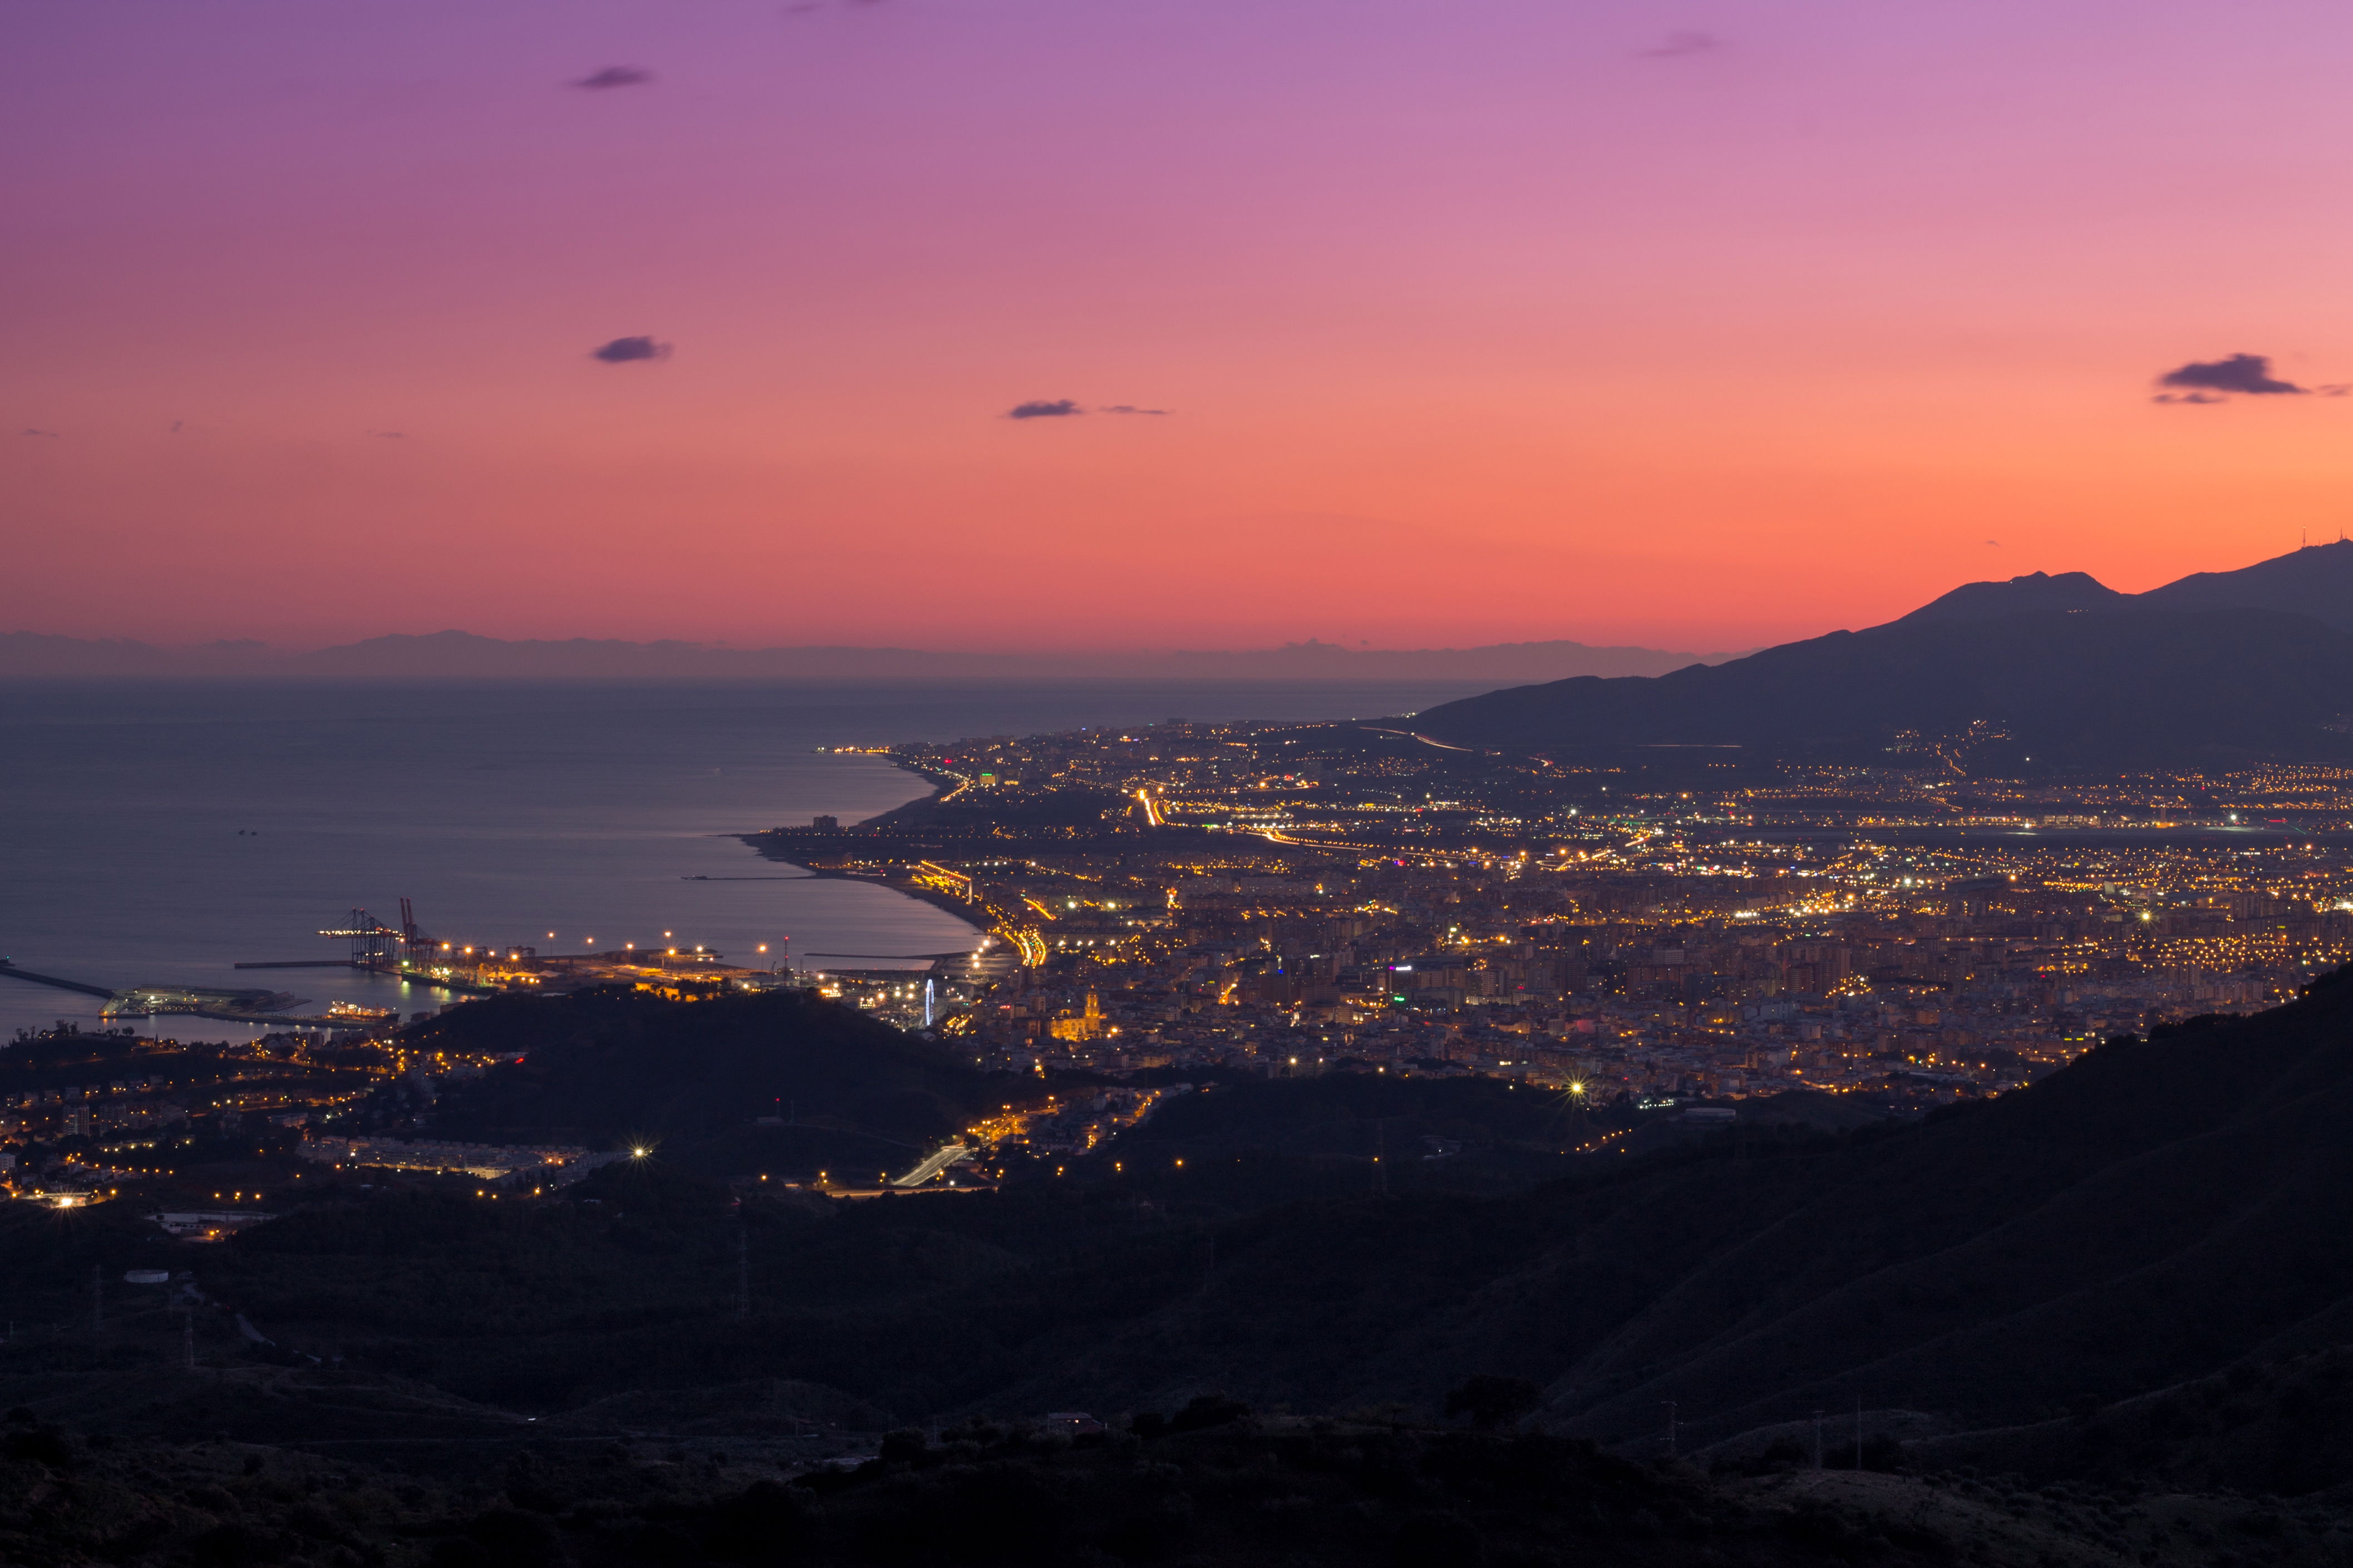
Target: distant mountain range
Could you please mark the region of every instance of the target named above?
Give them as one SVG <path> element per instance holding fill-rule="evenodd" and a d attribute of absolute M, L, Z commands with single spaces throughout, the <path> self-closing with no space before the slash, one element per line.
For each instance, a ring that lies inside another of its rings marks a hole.
<path fill-rule="evenodd" d="M 1645 678 L 1575 679 L 1500 690 L 1433 708 L 1414 718 L 1417 730 L 1448 742 L 1590 760 L 1711 748 L 1736 761 L 1799 754 L 1864 760 L 1905 748 L 1975 756 L 1979 768 L 2215 764 L 2250 759 L 2353 757 L 2353 542 L 2337 542 L 2231 572 L 2197 574 L 2142 595 L 2122 595 L 2079 573 L 1967 584 L 1887 625 L 1784 645 L 1721 664 Z"/>
<path fill-rule="evenodd" d="M 222 642 L 176 649 L 121 639 L 94 640 L 23 632 L 0 634 L 0 679 L 697 679 L 1116 678 L 1187 679 L 1451 679 L 1500 682 L 1651 675 L 1739 657 L 1551 641 L 1420 650 L 1354 649 L 1314 639 L 1259 651 L 1150 651 L 1066 654 L 976 653 L 891 647 L 805 647 L 745 649 L 679 641 L 633 642 L 608 639 L 506 640 L 451 630 L 424 636 L 393 635 L 313 651 L 288 652 L 252 642 Z"/>

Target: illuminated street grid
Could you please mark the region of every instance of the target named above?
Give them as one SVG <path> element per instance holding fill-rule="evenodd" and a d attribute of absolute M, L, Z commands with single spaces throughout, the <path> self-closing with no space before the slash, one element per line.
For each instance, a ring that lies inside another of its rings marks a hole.
<path fill-rule="evenodd" d="M 778 828 L 752 839 L 769 857 L 899 888 L 987 929 L 974 952 L 886 971 L 791 969 L 764 949 L 746 966 L 688 943 L 543 958 L 530 947 L 458 947 L 437 958 L 451 1006 L 488 992 L 624 984 L 681 1001 L 801 985 L 1038 1084 L 964 1132 L 975 1177 L 1087 1156 L 1187 1087 L 1187 1073 L 1485 1075 L 1635 1104 L 1820 1091 L 1898 1110 L 2001 1092 L 2052 1069 L 2107 1037 L 2274 1005 L 2353 954 L 2353 771 L 2316 766 L 2026 781 L 1971 777 L 1963 742 L 1902 737 L 1881 764 L 1578 766 L 1464 751 L 1392 726 L 1170 724 L 892 749 L 889 755 L 939 784 L 934 797 L 862 825 Z M 217 1045 L 60 1029 L 0 1056 L 0 1191 L 62 1207 L 173 1186 L 175 1169 L 247 1158 L 252 1184 L 185 1194 L 217 1236 L 322 1164 L 441 1173 L 481 1198 L 527 1197 L 617 1152 L 430 1143 L 436 1087 L 481 1075 L 520 1052 L 449 1056 L 380 1017 Z M 347 1141 L 362 1101 L 396 1141 L 364 1151 Z M 1624 1130 L 1598 1133 L 1580 1152 L 1614 1152 Z M 1096 1075 L 1081 1092 L 1058 1069 Z"/>
<path fill-rule="evenodd" d="M 2330 766 L 2021 781 L 1969 777 L 1965 743 L 1900 738 L 1883 765 L 1685 766 L 1667 788 L 1640 772 L 1463 752 L 1392 727 L 1169 724 L 1143 729 L 900 747 L 891 754 L 941 782 L 941 798 L 849 830 L 780 829 L 764 839 L 767 853 L 840 873 L 883 877 L 986 923 L 1007 972 L 973 981 L 944 963 L 934 1026 L 989 1066 L 1106 1072 L 1218 1065 L 1280 1075 L 1338 1071 L 1500 1075 L 1611 1098 L 1744 1097 L 1805 1088 L 1913 1105 L 1998 1092 L 2033 1079 L 2108 1036 L 2274 1005 L 2353 952 L 2353 883 L 2340 836 L 2353 822 L 2353 772 Z M 903 981 L 869 1004 L 910 1025 Z"/>

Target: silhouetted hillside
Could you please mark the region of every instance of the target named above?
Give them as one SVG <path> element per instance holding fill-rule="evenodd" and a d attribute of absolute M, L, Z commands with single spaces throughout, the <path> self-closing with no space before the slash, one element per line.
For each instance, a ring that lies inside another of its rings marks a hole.
<path fill-rule="evenodd" d="M 1958 1411 L 1987 1424 L 2126 1395 L 2232 1363 L 2353 1339 L 2353 1239 L 2337 1221 L 2353 1165 L 2353 984 L 2341 980 L 2274 1014 L 2105 1047 L 2035 1088 L 1905 1131 L 1837 1140 L 1727 1134 L 1702 1152 L 1665 1156 L 1595 1184 L 1567 1184 L 1504 1203 L 1372 1204 L 1263 1215 L 1221 1232 L 1215 1312 L 1221 1364 L 1274 1382 L 1292 1398 L 1429 1397 L 1458 1357 L 1546 1382 L 1556 1414 L 1577 1429 L 1616 1439 L 1654 1429 L 1662 1401 L 1673 1398 L 1697 1431 L 1728 1432 L 1854 1402 Z M 1317 1292 L 1316 1275 L 1353 1258 L 1311 1330 L 1278 1304 Z M 1105 1373 L 1147 1363 L 1145 1346 L 1123 1342 L 1092 1357 Z"/>
<path fill-rule="evenodd" d="M 1535 1435 L 1455 1430 L 1370 1415 L 1338 1421 L 1255 1416 L 1232 1401 L 1209 1398 L 1127 1429 L 1068 1434 L 1027 1424 L 959 1423 L 937 1436 L 904 1428 L 823 1468 L 762 1444 L 620 1433 L 587 1442 L 512 1436 L 377 1458 L 329 1443 L 311 1451 L 237 1443 L 124 1440 L 17 1412 L 0 1436 L 0 1557 L 11 1563 L 174 1568 L 274 1563 L 383 1563 L 445 1568 L 632 1568 L 636 1565 L 1005 1563 L 1046 1568 L 1138 1564 L 1442 1568 L 1605 1563 L 1635 1568 L 1976 1563 L 2000 1568 L 2135 1562 L 2153 1565 L 2224 1563 L 2233 1546 L 2267 1563 L 2340 1563 L 2343 1513 L 2312 1506 L 2290 1512 L 2221 1497 L 2138 1500 L 2057 1487 L 2040 1492 L 1863 1473 L 1711 1479 L 1688 1465 L 1630 1463 L 1577 1442 Z M 365 1392 L 332 1378 L 287 1376 L 284 1388 L 348 1398 Z"/>
<path fill-rule="evenodd" d="M 1999 582 L 1967 583 L 1899 618 L 1891 625 L 1997 619 L 2017 615 L 2110 609 L 2129 602 L 2130 596 L 2106 587 L 2086 574 L 2074 571 L 2052 575 L 2039 572 Z"/>
<path fill-rule="evenodd" d="M 798 991 L 733 996 L 681 1006 L 634 991 L 608 988 L 557 997 L 495 996 L 452 1010 L 409 1036 L 417 1050 L 523 1051 L 524 1060 L 443 1086 L 428 1123 L 435 1136 L 499 1142 L 579 1142 L 607 1148 L 627 1141 L 665 1143 L 670 1159 L 692 1159 L 697 1150 L 788 1171 L 833 1152 L 903 1167 L 918 1151 L 961 1129 L 974 1110 L 990 1107 L 990 1079 L 953 1052 Z"/>
<path fill-rule="evenodd" d="M 2353 748 L 2345 722 L 2353 707 L 2353 636 L 2306 617 L 2252 610 L 2168 612 L 2138 609 L 2110 614 L 2045 613 L 1991 621 L 1909 621 L 1778 647 L 1721 666 L 1688 668 L 1658 678 L 1579 679 L 1489 693 L 1427 710 L 1413 721 L 1416 730 L 1457 743 L 1571 757 L 1616 755 L 1648 748 L 1735 746 L 1759 756 L 1807 752 L 1879 756 L 1901 731 L 1947 737 L 1986 723 L 2009 736 L 1976 770 L 2136 763 L 2209 764 L 2254 757 L 2338 757 Z"/>
<path fill-rule="evenodd" d="M 2301 548 L 2294 552 L 2233 571 L 2195 574 L 2134 597 L 2137 604 L 2165 610 L 2194 610 L 2253 608 L 2308 616 L 2342 630 L 2353 631 L 2353 541 L 2341 541 Z"/>
<path fill-rule="evenodd" d="M 2342 630 L 2353 631 L 2353 541 L 2310 546 L 2237 570 L 2195 574 L 2138 595 L 2119 594 L 2081 571 L 2052 574 L 2037 572 L 2007 580 L 1967 583 L 1889 624 L 1898 626 L 1924 621 L 1993 620 L 2023 614 L 2061 611 L 2080 612 L 2137 608 L 2180 611 L 2252 609 L 2306 616 Z"/>
<path fill-rule="evenodd" d="M 2190 1491 L 2234 1491 L 2250 1495 L 2302 1496 L 2341 1485 L 2353 1474 L 2353 1349 L 2342 1345 L 2274 1361 L 2237 1363 L 2226 1371 L 2097 1408 L 2083 1407 L 2033 1425 L 1934 1437 L 1911 1445 L 1908 1459 L 1915 1468 L 1970 1467 L 2021 1474 L 2035 1479 L 2070 1479 Z"/>
<path fill-rule="evenodd" d="M 2353 1455 L 2328 1431 L 2350 1385 L 2338 1347 L 2353 1342 L 2353 969 L 2274 1012 L 2110 1042 L 2030 1089 L 1926 1119 L 1842 1132 L 1748 1124 L 1647 1155 L 1559 1156 L 1573 1111 L 1495 1085 L 1229 1084 L 1172 1102 L 1144 1133 L 1001 1190 L 840 1202 L 749 1176 L 728 1186 L 657 1155 L 534 1203 L 315 1172 L 281 1218 L 214 1249 L 176 1245 L 111 1204 L 66 1222 L 19 1204 L 0 1214 L 0 1314 L 41 1329 L 11 1349 L 0 1392 L 105 1411 L 126 1436 L 222 1429 L 241 1441 L 419 1444 L 491 1436 L 533 1415 L 545 1436 L 647 1429 L 781 1439 L 814 1419 L 873 1428 L 926 1414 L 1168 1411 L 1214 1391 L 1314 1414 L 1395 1403 L 1432 1414 L 1473 1373 L 1520 1379 L 1544 1392 L 1538 1420 L 1640 1457 L 1659 1452 L 1666 1401 L 1689 1447 L 1853 1406 L 1925 1411 L 1980 1436 L 1920 1446 L 1953 1462 L 2099 1479 L 2116 1452 L 2189 1483 L 2315 1489 L 2353 1481 Z M 480 1089 L 586 1119 L 642 1096 L 638 1121 L 729 1132 L 773 1044 L 797 1085 L 849 1109 L 905 1092 L 953 1104 L 962 1070 L 926 1053 L 831 1065 L 828 1043 L 863 1057 L 865 1020 L 795 1016 L 788 1000 L 673 1006 L 622 996 L 448 1016 L 529 1044 L 544 1080 L 488 1079 Z M 160 1264 L 197 1270 L 194 1348 L 206 1363 L 356 1380 L 348 1391 L 263 1380 L 230 1400 L 204 1379 L 155 1381 L 183 1357 L 180 1319 L 157 1308 L 88 1328 L 92 1279 Z M 1510 1159 L 1542 1156 L 1567 1176 L 1514 1186 Z M 1429 1135 L 1463 1144 L 1408 1178 Z M 1384 1195 L 1366 1150 L 1405 1156 Z"/>

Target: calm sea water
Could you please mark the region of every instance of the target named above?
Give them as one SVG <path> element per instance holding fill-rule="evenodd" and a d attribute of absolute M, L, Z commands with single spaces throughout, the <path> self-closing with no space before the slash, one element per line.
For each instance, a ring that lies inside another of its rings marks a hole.
<path fill-rule="evenodd" d="M 412 898 L 421 924 L 441 939 L 575 952 L 668 940 L 754 963 L 759 942 L 801 953 L 917 954 L 967 946 L 976 933 L 947 913 L 871 885 L 807 878 L 758 858 L 731 836 L 828 814 L 862 819 L 923 794 L 915 777 L 875 757 L 821 754 L 816 748 L 1196 719 L 1366 717 L 1416 710 L 1482 689 L 1461 683 L 936 683 L 684 687 L 647 685 L 83 685 L 0 688 L 0 952 L 25 968 L 100 984 L 258 985 L 291 992 L 320 1010 L 335 999 L 421 1010 L 438 999 L 385 980 L 332 969 L 237 972 L 237 961 L 340 958 L 345 947 L 314 933 L 346 922 L 355 906 L 396 924 L 398 899 Z M 0 1039 L 58 1018 L 95 1023 L 99 999 L 0 978 Z M 160 1031 L 206 1039 L 253 1032 L 207 1020 L 161 1018 Z"/>

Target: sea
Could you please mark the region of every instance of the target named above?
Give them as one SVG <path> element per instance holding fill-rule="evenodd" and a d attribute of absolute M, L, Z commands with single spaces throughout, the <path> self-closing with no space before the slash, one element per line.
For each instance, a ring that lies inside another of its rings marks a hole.
<path fill-rule="evenodd" d="M 817 877 L 759 857 L 735 836 L 830 815 L 854 822 L 922 796 L 929 786 L 883 757 L 834 749 L 1144 724 L 1166 720 L 1333 720 L 1408 713 L 1486 688 L 1467 682 L 1197 683 L 1065 680 L 738 684 L 34 684 L 0 686 L 0 954 L 24 969 L 117 990 L 146 985 L 269 989 L 296 996 L 291 1011 L 316 1015 L 337 1000 L 415 1013 L 440 1005 L 440 994 L 340 967 L 239 970 L 237 963 L 343 958 L 349 943 L 318 934 L 365 916 L 396 926 L 401 898 L 440 941 L 561 953 L 639 946 L 703 947 L 735 963 L 877 967 L 972 946 L 979 933 L 947 911 L 875 885 Z M 100 1027 L 100 998 L 0 976 L 0 1041 L 60 1022 Z M 205 1040 L 251 1037 L 263 1027 L 167 1015 L 135 1026 L 143 1033 Z"/>

